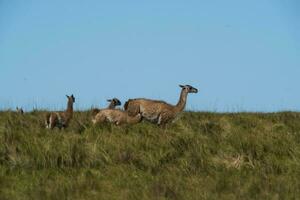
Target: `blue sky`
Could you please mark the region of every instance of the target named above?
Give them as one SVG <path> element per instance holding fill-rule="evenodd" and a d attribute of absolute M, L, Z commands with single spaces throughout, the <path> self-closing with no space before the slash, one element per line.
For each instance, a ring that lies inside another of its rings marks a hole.
<path fill-rule="evenodd" d="M 105 100 L 112 97 L 117 97 L 123 102 L 129 98 L 144 97 L 163 100 L 176 104 L 180 90 L 177 84 L 189 84 L 199 89 L 199 93 L 189 95 L 186 109 L 217 111 L 263 111 L 300 110 L 300 0 L 260 0 L 242 1 L 238 0 L 214 1 L 179 1 L 175 0 L 129 1 L 86 1 L 0 0 L 0 109 L 13 108 L 20 105 L 28 111 L 34 107 L 53 109 L 65 108 L 66 101 L 65 94 L 75 94 L 76 100 L 75 109 L 85 109 L 95 105 L 99 107 L 107 106 Z"/>

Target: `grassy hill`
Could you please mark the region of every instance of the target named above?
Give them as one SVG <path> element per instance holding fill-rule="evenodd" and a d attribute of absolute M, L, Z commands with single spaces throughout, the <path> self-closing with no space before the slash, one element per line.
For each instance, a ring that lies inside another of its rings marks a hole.
<path fill-rule="evenodd" d="M 0 199 L 151 199 L 285 199 L 296 199 L 300 197 L 300 113 L 287 112 L 268 114 L 252 114 L 248 113 L 226 114 L 185 112 L 179 120 L 164 129 L 148 123 L 143 123 L 128 127 L 116 127 L 108 124 L 94 127 L 90 124 L 90 117 L 88 112 L 76 112 L 70 127 L 65 130 L 46 130 L 43 126 L 43 111 L 37 111 L 23 115 L 11 112 L 0 112 Z"/>

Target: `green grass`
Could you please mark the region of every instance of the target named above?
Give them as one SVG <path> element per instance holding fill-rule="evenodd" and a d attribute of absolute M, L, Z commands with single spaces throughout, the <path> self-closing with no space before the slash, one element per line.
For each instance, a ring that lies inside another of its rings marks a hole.
<path fill-rule="evenodd" d="M 100 126 L 93 127 L 90 122 L 89 112 L 76 112 L 70 127 L 61 131 L 57 129 L 47 131 L 43 126 L 43 111 L 36 111 L 22 116 L 12 112 L 0 112 L 0 199 L 151 199 L 292 199 L 300 198 L 300 113 L 286 112 L 269 114 L 253 113 L 222 114 L 187 112 L 183 114 L 179 120 L 164 129 L 148 123 L 141 123 L 133 126 L 117 127 L 107 124 Z"/>

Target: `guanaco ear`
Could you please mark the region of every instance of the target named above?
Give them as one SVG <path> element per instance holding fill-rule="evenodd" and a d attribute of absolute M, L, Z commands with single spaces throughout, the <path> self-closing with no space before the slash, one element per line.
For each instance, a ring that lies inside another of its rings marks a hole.
<path fill-rule="evenodd" d="M 111 102 L 113 100 L 111 99 L 107 99 L 108 102 Z"/>
<path fill-rule="evenodd" d="M 179 87 L 184 88 L 186 86 L 183 85 L 179 85 Z"/>
<path fill-rule="evenodd" d="M 66 95 L 67 98 L 70 98 L 68 97 L 70 96 Z"/>

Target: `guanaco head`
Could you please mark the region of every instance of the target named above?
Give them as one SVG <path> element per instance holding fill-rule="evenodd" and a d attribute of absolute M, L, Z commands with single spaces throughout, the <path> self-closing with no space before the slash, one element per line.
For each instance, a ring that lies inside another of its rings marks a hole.
<path fill-rule="evenodd" d="M 22 108 L 16 107 L 17 114 L 18 113 L 23 114 L 24 112 Z"/>
<path fill-rule="evenodd" d="M 179 85 L 182 89 L 183 90 L 184 90 L 188 93 L 197 93 L 198 91 L 199 90 L 189 85 Z"/>
<path fill-rule="evenodd" d="M 70 96 L 66 95 L 66 97 L 67 97 L 69 102 L 74 103 L 75 101 L 75 96 L 74 98 L 73 94 Z"/>
<path fill-rule="evenodd" d="M 112 98 L 114 99 L 109 99 L 106 101 L 110 102 L 115 106 L 120 106 L 121 104 L 120 100 L 116 98 Z"/>

